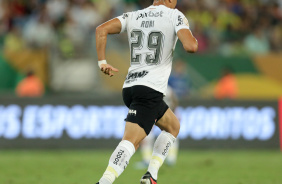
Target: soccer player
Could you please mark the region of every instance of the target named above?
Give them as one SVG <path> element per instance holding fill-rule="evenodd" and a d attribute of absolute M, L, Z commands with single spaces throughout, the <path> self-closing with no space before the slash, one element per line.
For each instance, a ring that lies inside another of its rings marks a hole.
<path fill-rule="evenodd" d="M 124 83 L 122 92 L 124 103 L 130 109 L 126 118 L 125 130 L 123 138 L 110 157 L 108 167 L 97 184 L 112 184 L 115 180 L 125 169 L 140 143 L 150 132 L 154 124 L 159 127 L 162 131 L 156 140 L 154 145 L 152 157 L 147 171 L 140 181 L 141 184 L 156 184 L 158 172 L 166 157 L 179 132 L 180 124 L 178 120 L 172 111 L 163 100 L 166 90 L 171 69 L 174 50 L 178 37 L 182 43 L 185 50 L 192 53 L 197 51 L 198 47 L 197 41 L 189 29 L 189 25 L 188 21 L 182 13 L 175 8 L 178 0 L 154 0 L 153 5 L 138 11 L 126 13 L 101 25 L 96 28 L 96 46 L 98 57 L 98 64 L 102 72 L 107 75 L 112 76 L 119 70 L 106 63 L 106 58 L 105 54 L 107 38 L 107 34 L 115 34 L 127 31 L 131 54 L 131 65 Z"/>

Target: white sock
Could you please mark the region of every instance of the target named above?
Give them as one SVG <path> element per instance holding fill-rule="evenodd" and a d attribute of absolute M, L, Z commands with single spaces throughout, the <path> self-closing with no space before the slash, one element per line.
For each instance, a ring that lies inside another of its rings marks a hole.
<path fill-rule="evenodd" d="M 135 148 L 133 144 L 130 141 L 124 140 L 119 143 L 119 144 L 111 156 L 109 162 L 109 164 L 101 179 L 99 180 L 99 184 L 112 184 L 117 177 L 123 172 L 129 163 L 129 161 L 132 156 L 135 152 Z"/>
<path fill-rule="evenodd" d="M 150 164 L 149 163 L 152 157 L 153 150 L 154 140 L 154 136 L 152 132 L 147 136 L 147 137 L 143 139 L 141 146 L 140 144 L 140 149 L 143 160 L 146 164 Z"/>
<path fill-rule="evenodd" d="M 157 180 L 157 176 L 159 168 L 160 168 L 168 154 L 169 150 L 171 146 L 174 142 L 176 138 L 171 134 L 165 131 L 162 131 L 160 135 L 158 137 L 154 145 L 152 158 L 150 162 L 148 170 L 151 174 L 154 179 Z"/>
<path fill-rule="evenodd" d="M 179 141 L 177 138 L 174 143 L 171 147 L 167 157 L 165 161 L 167 164 L 172 165 L 176 164 L 177 157 L 178 155 L 179 145 Z"/>

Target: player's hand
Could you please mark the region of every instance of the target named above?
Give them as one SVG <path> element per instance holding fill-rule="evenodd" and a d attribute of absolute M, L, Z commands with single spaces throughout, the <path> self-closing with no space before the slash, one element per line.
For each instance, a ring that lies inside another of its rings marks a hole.
<path fill-rule="evenodd" d="M 112 72 L 118 72 L 119 70 L 115 68 L 108 64 L 102 64 L 101 67 L 101 71 L 105 74 L 110 76 L 110 77 L 114 76 L 114 73 Z"/>

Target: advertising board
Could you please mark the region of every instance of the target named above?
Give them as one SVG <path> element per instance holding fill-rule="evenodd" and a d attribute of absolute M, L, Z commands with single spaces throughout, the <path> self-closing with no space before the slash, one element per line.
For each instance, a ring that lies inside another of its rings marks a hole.
<path fill-rule="evenodd" d="M 110 147 L 116 144 L 122 137 L 125 123 L 124 119 L 129 111 L 121 102 L 108 99 L 108 101 L 99 101 L 87 99 L 60 98 L 56 99 L 50 98 L 43 98 L 41 99 L 6 99 L 0 101 L 0 148 L 95 148 Z M 273 101 L 196 101 L 182 102 L 180 106 L 176 109 L 176 114 L 180 121 L 181 125 L 180 133 L 178 137 L 181 142 L 181 147 L 186 148 L 244 148 L 279 149 L 282 143 L 282 137 L 279 131 L 282 132 L 282 120 L 277 117 L 282 114 L 282 99 L 281 102 Z M 153 128 L 153 133 L 157 135 L 161 131 L 157 128 Z"/>

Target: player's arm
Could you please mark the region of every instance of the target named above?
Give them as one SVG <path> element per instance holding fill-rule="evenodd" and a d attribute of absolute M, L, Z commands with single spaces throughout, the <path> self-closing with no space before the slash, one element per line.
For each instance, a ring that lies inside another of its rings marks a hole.
<path fill-rule="evenodd" d="M 184 49 L 185 49 L 186 52 L 194 53 L 197 52 L 198 48 L 198 44 L 197 39 L 193 36 L 192 32 L 188 29 L 180 29 L 177 33 L 177 35 L 182 44 Z"/>
<path fill-rule="evenodd" d="M 96 28 L 96 47 L 99 65 L 100 68 L 103 73 L 107 75 L 112 76 L 114 75 L 113 72 L 118 72 L 118 69 L 117 69 L 106 63 L 106 57 L 105 55 L 106 51 L 107 35 L 110 34 L 117 34 L 121 32 L 121 28 L 122 26 L 120 21 L 116 18 L 113 19 L 108 21 L 104 23 Z"/>
<path fill-rule="evenodd" d="M 197 52 L 198 48 L 198 43 L 196 39 L 193 35 L 191 31 L 190 32 L 190 27 L 188 19 L 186 18 L 184 14 L 177 10 L 175 10 L 174 18 L 173 20 L 175 28 L 175 32 L 183 45 L 183 48 L 188 52 L 193 53 Z"/>

